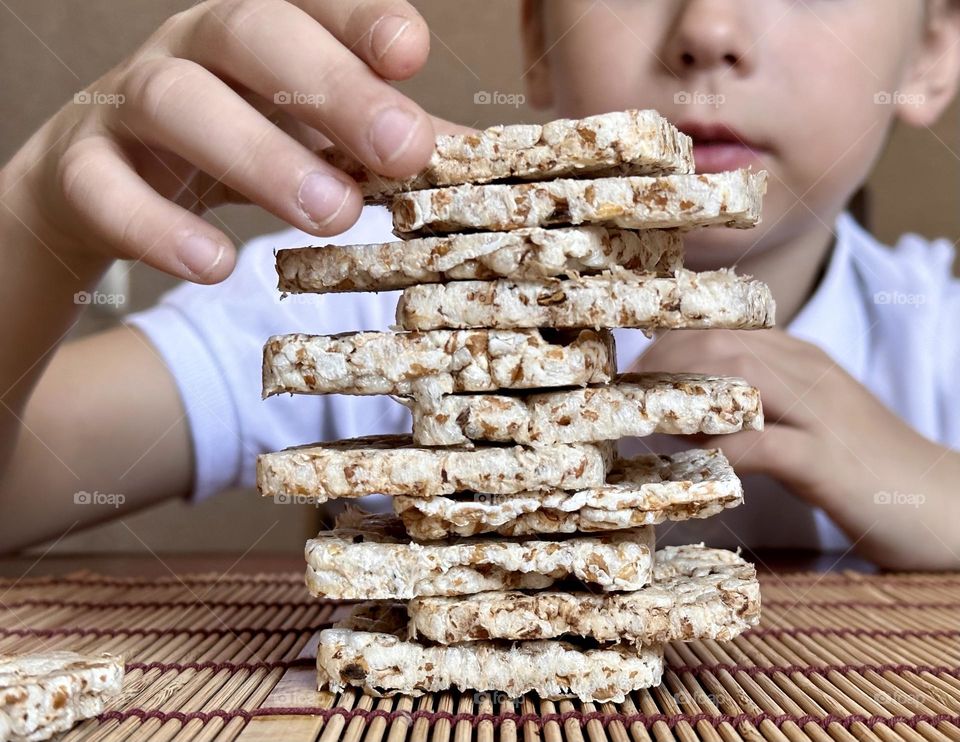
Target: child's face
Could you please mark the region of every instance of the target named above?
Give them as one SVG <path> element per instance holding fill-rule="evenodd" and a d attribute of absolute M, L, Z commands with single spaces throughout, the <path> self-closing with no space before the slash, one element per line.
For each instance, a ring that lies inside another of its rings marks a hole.
<path fill-rule="evenodd" d="M 748 167 L 770 171 L 763 226 L 750 232 L 723 230 L 689 236 L 691 262 L 702 267 L 727 264 L 818 228 L 825 229 L 869 175 L 896 115 L 915 123 L 930 123 L 947 103 L 932 99 L 923 75 L 937 49 L 932 49 L 923 0 L 545 0 L 526 7 L 526 37 L 531 69 L 527 76 L 534 102 L 554 106 L 560 115 L 574 117 L 627 108 L 655 108 L 694 138 L 698 171 L 706 172 Z"/>

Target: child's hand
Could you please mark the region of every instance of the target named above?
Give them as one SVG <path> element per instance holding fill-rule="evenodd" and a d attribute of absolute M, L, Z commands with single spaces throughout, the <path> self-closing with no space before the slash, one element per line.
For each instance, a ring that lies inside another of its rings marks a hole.
<path fill-rule="evenodd" d="M 722 448 L 740 474 L 763 473 L 778 479 L 799 496 L 828 512 L 865 556 L 882 565 L 900 568 L 955 568 L 960 561 L 960 500 L 955 487 L 960 478 L 960 455 L 923 438 L 815 346 L 778 331 L 736 332 L 715 330 L 673 332 L 660 337 L 630 370 L 684 372 L 741 376 L 760 389 L 765 414 L 766 430 L 709 438 L 702 445 Z"/>
<path fill-rule="evenodd" d="M 337 234 L 354 224 L 363 202 L 357 185 L 314 153 L 332 142 L 382 175 L 400 177 L 413 174 L 427 165 L 436 138 L 430 116 L 383 80 L 407 79 L 424 64 L 429 50 L 429 29 L 406 0 L 211 0 L 171 18 L 133 55 L 75 97 L 34 136 L 1 173 L 7 219 L 14 219 L 70 265 L 104 265 L 114 258 L 134 258 L 177 276 L 200 282 L 221 281 L 232 269 L 235 253 L 229 237 L 197 216 L 214 205 L 240 200 L 255 202 L 300 229 L 319 235 Z"/>

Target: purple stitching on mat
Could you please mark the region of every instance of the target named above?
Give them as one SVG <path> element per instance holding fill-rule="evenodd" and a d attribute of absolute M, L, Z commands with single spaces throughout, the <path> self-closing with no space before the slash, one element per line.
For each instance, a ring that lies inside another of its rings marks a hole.
<path fill-rule="evenodd" d="M 337 601 L 319 599 L 312 601 L 243 601 L 239 602 L 221 601 L 208 601 L 201 599 L 190 601 L 147 601 L 113 602 L 78 601 L 47 599 L 36 599 L 0 604 L 0 608 L 13 609 L 25 607 L 48 607 L 59 608 L 63 607 L 87 609 L 152 609 L 205 607 L 254 609 L 269 608 L 303 608 L 322 607 L 328 605 L 340 605 Z"/>
<path fill-rule="evenodd" d="M 422 717 L 432 722 L 444 720 L 454 724 L 467 721 L 473 728 L 484 722 L 497 727 L 507 720 L 519 725 L 531 723 L 542 729 L 546 724 L 553 722 L 561 724 L 569 720 L 579 721 L 581 726 L 595 720 L 605 727 L 616 722 L 626 725 L 640 723 L 649 728 L 656 723 L 666 723 L 671 729 L 682 722 L 692 725 L 705 721 L 715 727 L 725 723 L 735 726 L 745 723 L 758 724 L 769 720 L 779 727 L 789 722 L 802 726 L 812 723 L 826 729 L 836 723 L 848 729 L 859 723 L 867 726 L 904 724 L 913 728 L 925 723 L 934 726 L 944 722 L 960 727 L 960 716 L 947 714 L 902 716 L 827 715 L 823 717 L 808 715 L 796 717 L 786 714 L 777 715 L 768 713 L 728 715 L 692 714 L 633 714 L 573 711 L 541 715 L 530 713 L 521 715 L 514 712 L 505 712 L 500 715 L 439 712 L 420 710 L 415 712 L 355 709 L 307 707 L 281 707 L 277 708 L 242 709 L 187 712 L 151 710 L 136 708 L 119 711 L 108 711 L 97 717 L 100 722 L 111 721 L 122 722 L 134 717 L 140 720 L 156 719 L 164 723 L 170 720 L 177 720 L 182 724 L 196 719 L 206 723 L 216 718 L 225 721 L 240 718 L 247 722 L 257 717 L 288 716 L 317 716 L 327 720 L 336 715 L 344 716 L 344 721 L 359 717 L 367 721 L 382 717 L 387 723 L 403 717 L 410 723 Z"/>
<path fill-rule="evenodd" d="M 243 633 L 271 635 L 319 631 L 330 626 L 332 622 L 327 622 L 319 625 L 300 627 L 278 628 L 273 629 L 261 627 L 190 628 L 161 628 L 157 627 L 139 628 L 109 628 L 105 629 L 88 627 L 59 627 L 43 629 L 29 628 L 12 628 L 0 627 L 0 636 L 35 637 L 78 636 L 112 637 L 136 635 L 145 636 L 177 636 L 182 635 L 207 637 L 239 634 Z"/>
<path fill-rule="evenodd" d="M 770 627 L 750 629 L 744 636 L 817 636 L 821 635 L 838 636 L 861 636 L 878 638 L 882 637 L 935 638 L 952 638 L 960 636 L 960 630 L 938 629 L 882 629 L 814 627 Z"/>
<path fill-rule="evenodd" d="M 917 674 L 926 673 L 937 675 L 948 675 L 960 679 L 960 667 L 899 664 L 860 664 L 809 666 L 801 665 L 790 665 L 763 667 L 720 663 L 711 665 L 686 665 L 668 666 L 669 669 L 678 674 L 688 672 L 697 675 L 725 671 L 731 673 L 742 672 L 751 676 L 767 676 L 779 673 L 790 674 L 799 673 L 807 677 L 818 674 L 823 675 L 829 672 L 849 673 L 853 672 L 860 673 L 873 672 L 877 673 L 892 672 L 899 674 L 909 672 Z"/>
<path fill-rule="evenodd" d="M 794 601 L 778 600 L 763 601 L 763 607 L 792 609 L 799 608 L 821 609 L 842 608 L 869 609 L 960 609 L 960 603 L 952 602 L 926 602 L 922 603 L 912 602 L 853 601 L 805 601 L 798 603 Z"/>
<path fill-rule="evenodd" d="M 159 577 L 152 579 L 113 577 L 108 575 L 42 577 L 17 581 L 15 587 L 47 587 L 55 585 L 74 585 L 79 586 L 149 588 L 161 586 L 173 587 L 194 586 L 238 586 L 242 587 L 259 583 L 275 585 L 276 583 L 303 584 L 302 573 L 279 572 L 254 574 L 238 577 L 219 577 L 201 578 L 195 574 L 178 577 Z M 13 580 L 0 580 L 0 586 L 4 584 Z"/>
<path fill-rule="evenodd" d="M 236 672 L 247 670 L 252 671 L 263 670 L 288 669 L 296 667 L 315 667 L 315 660 L 311 658 L 294 658 L 296 659 L 253 662 L 212 661 L 178 662 L 131 662 L 125 663 L 125 670 L 130 671 L 139 670 L 145 673 L 155 670 L 159 670 L 163 673 L 171 671 L 181 672 L 188 670 L 194 670 L 198 671 L 211 670 L 218 672 L 225 670 Z"/>

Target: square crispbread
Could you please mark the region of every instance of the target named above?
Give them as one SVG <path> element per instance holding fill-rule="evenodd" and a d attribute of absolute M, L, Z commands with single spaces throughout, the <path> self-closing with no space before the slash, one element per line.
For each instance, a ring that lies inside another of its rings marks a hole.
<path fill-rule="evenodd" d="M 324 153 L 328 161 L 355 179 L 369 202 L 382 203 L 391 195 L 405 191 L 468 183 L 480 183 L 506 179 L 527 179 L 544 180 L 559 177 L 614 175 L 647 175 L 694 172 L 692 140 L 680 132 L 654 110 L 630 110 L 602 114 L 578 120 L 562 119 L 545 124 L 496 126 L 479 132 L 439 136 L 430 162 L 423 172 L 408 179 L 387 179 L 373 172 L 339 150 L 329 150 Z"/>
<path fill-rule="evenodd" d="M 576 227 L 552 229 L 535 228 L 514 231 L 459 234 L 367 245 L 306 247 L 280 250 L 276 257 L 280 291 L 292 293 L 326 293 L 350 291 L 388 291 L 425 283 L 443 283 L 456 280 L 484 280 L 500 277 L 534 280 L 558 276 L 587 275 L 617 268 L 668 275 L 682 268 L 683 252 L 682 238 L 676 231 L 656 230 L 642 232 L 598 227 Z"/>
<path fill-rule="evenodd" d="M 490 446 L 439 448 L 416 447 L 407 435 L 385 435 L 297 447 L 274 453 L 261 454 L 257 460 L 257 484 L 262 495 L 273 497 L 305 497 L 319 503 L 330 499 L 359 497 L 374 494 L 428 497 L 464 491 L 480 491 L 495 494 L 507 494 L 529 490 L 578 489 L 602 485 L 612 462 L 612 448 L 604 444 L 563 445 L 534 449 L 517 446 Z"/>
<path fill-rule="evenodd" d="M 30 742 L 48 739 L 54 735 L 72 728 L 77 722 L 96 716 L 103 711 L 108 699 L 120 692 L 124 669 L 122 658 L 107 654 L 88 656 L 68 651 L 48 651 L 40 653 L 20 656 L 0 655 L 0 739 L 12 742 Z"/>
<path fill-rule="evenodd" d="M 435 597 L 412 599 L 408 604 L 410 637 L 450 644 L 483 639 L 538 640 L 572 636 L 586 637 L 599 642 L 629 642 L 638 646 L 699 639 L 728 641 L 760 622 L 760 589 L 754 567 L 732 551 L 704 548 L 701 544 L 666 548 L 657 552 L 653 584 L 634 592 L 601 595 L 589 592 L 488 592 L 456 598 Z"/>
<path fill-rule="evenodd" d="M 399 693 L 414 696 L 451 689 L 500 692 L 514 698 L 533 691 L 542 698 L 556 700 L 577 696 L 583 702 L 622 702 L 630 691 L 659 685 L 663 671 L 662 647 L 658 646 L 638 648 L 622 644 L 606 646 L 561 641 L 499 642 L 484 641 L 445 646 L 427 645 L 405 639 L 408 618 L 403 604 L 362 603 L 355 607 L 351 617 L 320 633 L 317 656 L 318 686 L 336 693 L 354 685 L 373 697 L 388 696 Z"/>
<path fill-rule="evenodd" d="M 506 279 L 491 281 L 468 281 L 414 286 L 405 290 L 397 306 L 396 321 L 407 330 L 486 327 L 509 329 L 540 327 L 571 328 L 706 329 L 766 329 L 775 324 L 775 304 L 768 286 L 725 269 L 700 273 L 682 270 L 669 277 L 622 271 L 567 280 L 515 281 Z"/>
<path fill-rule="evenodd" d="M 515 396 L 488 394 L 443 395 L 432 410 L 412 401 L 405 402 L 413 413 L 413 440 L 420 445 L 461 445 L 472 441 L 509 442 L 534 446 L 549 446 L 560 443 L 617 440 L 624 437 L 642 437 L 657 433 L 677 435 L 707 434 L 712 435 L 730 434 L 745 429 L 762 430 L 763 416 L 759 391 L 740 378 L 690 374 L 647 373 L 620 375 L 611 384 L 586 388 Z"/>
<path fill-rule="evenodd" d="M 578 491 L 531 492 L 508 495 L 465 494 L 455 497 L 415 498 L 401 496 L 393 499 L 394 510 L 401 518 L 408 533 L 417 540 L 429 540 L 492 533 L 508 536 L 527 536 L 538 534 L 610 531 L 695 518 L 706 518 L 743 502 L 743 485 L 720 450 L 701 450 L 693 449 L 669 455 L 646 454 L 614 463 L 605 486 Z"/>
<path fill-rule="evenodd" d="M 486 185 L 464 185 L 399 194 L 391 202 L 395 233 L 411 235 L 479 230 L 502 231 L 545 226 L 590 224 L 629 229 L 695 228 L 714 225 L 748 229 L 759 223 L 762 198 L 766 189 L 766 173 L 742 170 L 713 174 L 668 175 L 659 177 L 620 177 L 585 180 L 558 180 L 534 183 Z"/>
<path fill-rule="evenodd" d="M 263 359 L 263 398 L 282 393 L 333 393 L 362 395 L 385 394 L 416 397 L 425 402 L 444 393 L 575 386 L 607 382 L 616 374 L 616 357 L 612 333 L 589 330 L 562 332 L 532 330 L 518 331 L 482 330 L 445 330 L 420 333 L 362 332 L 330 336 L 290 335 L 272 337 L 265 345 Z"/>
<path fill-rule="evenodd" d="M 365 515 L 306 542 L 307 586 L 312 595 L 337 600 L 407 599 L 420 596 L 470 594 L 480 591 L 516 588 L 543 588 L 565 578 L 575 578 L 604 590 L 635 590 L 649 583 L 653 563 L 654 528 L 646 527 L 600 535 L 571 538 L 563 540 L 461 539 L 423 544 L 411 541 L 404 531 L 402 522 L 393 515 Z"/>

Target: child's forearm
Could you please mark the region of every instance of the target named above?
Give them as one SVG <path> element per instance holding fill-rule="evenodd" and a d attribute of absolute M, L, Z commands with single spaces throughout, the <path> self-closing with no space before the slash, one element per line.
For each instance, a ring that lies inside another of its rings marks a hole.
<path fill-rule="evenodd" d="M 0 337 L 4 339 L 5 352 L 0 355 L 0 472 L 2 472 L 19 432 L 26 401 L 58 345 L 74 326 L 83 306 L 82 297 L 77 298 L 78 292 L 90 291 L 111 262 L 107 257 L 83 257 L 64 249 L 59 237 L 45 229 L 37 206 L 29 196 L 30 170 L 24 166 L 29 147 L 0 172 L 0 259 L 4 268 L 5 284 L 0 296 Z"/>

